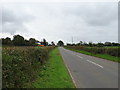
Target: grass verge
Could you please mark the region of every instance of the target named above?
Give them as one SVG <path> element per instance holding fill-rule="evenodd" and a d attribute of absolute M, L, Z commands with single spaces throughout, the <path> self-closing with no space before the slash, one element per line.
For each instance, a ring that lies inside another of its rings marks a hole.
<path fill-rule="evenodd" d="M 36 88 L 75 88 L 75 87 L 67 70 L 63 63 L 62 59 L 59 52 L 58 48 L 55 48 L 55 49 L 51 51 L 49 55 L 49 59 L 39 73 L 38 72 L 37 78 L 33 84 L 33 87 Z"/>
<path fill-rule="evenodd" d="M 77 52 L 88 55 L 97 57 L 105 59 L 116 62 L 119 62 L 120 64 L 120 58 L 118 57 L 112 56 L 105 54 L 95 54 L 85 51 L 84 51 L 80 50 L 82 51 L 78 50 L 65 47 L 64 48 Z"/>

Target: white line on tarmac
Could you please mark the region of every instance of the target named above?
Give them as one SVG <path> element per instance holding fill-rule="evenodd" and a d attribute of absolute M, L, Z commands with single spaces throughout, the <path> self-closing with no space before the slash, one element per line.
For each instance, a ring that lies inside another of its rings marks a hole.
<path fill-rule="evenodd" d="M 77 89 L 77 86 L 73 77 L 67 65 L 65 65 L 70 75 L 75 86 Z"/>
<path fill-rule="evenodd" d="M 88 60 L 87 61 L 93 64 L 102 68 L 104 67 L 92 61 Z"/>
<path fill-rule="evenodd" d="M 75 55 L 82 59 L 84 57 L 78 56 L 80 55 Z"/>

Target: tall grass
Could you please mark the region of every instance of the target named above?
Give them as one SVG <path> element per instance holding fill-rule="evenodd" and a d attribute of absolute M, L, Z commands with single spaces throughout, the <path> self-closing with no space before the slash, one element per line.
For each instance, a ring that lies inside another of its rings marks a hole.
<path fill-rule="evenodd" d="M 48 58 L 48 54 L 51 49 L 53 49 L 53 47 L 42 48 L 30 47 L 4 47 L 2 50 L 2 64 L 3 62 L 2 71 L 2 80 L 3 80 L 2 84 L 3 88 L 23 88 L 28 87 L 30 88 L 32 83 L 35 79 L 36 77 L 36 73 L 41 70 L 40 69 L 47 59 Z"/>

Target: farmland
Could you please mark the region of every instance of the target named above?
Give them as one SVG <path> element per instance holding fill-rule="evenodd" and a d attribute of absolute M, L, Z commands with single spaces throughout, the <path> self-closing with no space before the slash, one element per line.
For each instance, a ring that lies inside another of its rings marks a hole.
<path fill-rule="evenodd" d="M 120 52 L 120 47 L 115 46 L 117 47 L 95 47 L 81 46 L 67 46 L 64 48 L 68 49 L 78 52 L 89 55 L 98 57 L 113 61 L 118 62 L 120 62 L 119 59 L 120 61 L 120 57 L 119 50 Z"/>

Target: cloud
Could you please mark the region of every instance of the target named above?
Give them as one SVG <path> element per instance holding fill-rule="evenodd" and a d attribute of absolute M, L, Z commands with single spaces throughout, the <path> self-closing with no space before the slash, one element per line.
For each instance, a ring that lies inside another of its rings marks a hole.
<path fill-rule="evenodd" d="M 64 11 L 67 16 L 71 16 L 69 15 L 73 16 L 71 15 L 78 17 L 78 20 L 80 17 L 80 19 L 82 18 L 88 25 L 97 26 L 104 26 L 108 25 L 112 22 L 116 20 L 118 20 L 117 15 L 118 13 L 117 8 L 118 10 L 117 3 L 110 2 L 106 3 L 100 2 L 101 3 L 97 3 L 93 2 L 94 3 L 76 3 L 78 4 L 74 3 L 70 3 L 68 8 L 66 5 L 65 11 Z"/>
<path fill-rule="evenodd" d="M 5 33 L 5 32 L 8 33 L 12 34 L 12 35 L 16 33 L 16 31 L 22 31 L 27 30 L 24 24 L 25 23 L 26 23 L 32 20 L 33 18 L 33 16 L 28 15 L 24 13 L 20 13 L 18 14 L 11 10 L 7 8 L 3 8 L 2 11 L 2 25 L 3 29 L 2 32 Z"/>
<path fill-rule="evenodd" d="M 4 5 L 7 7 L 4 10 L 3 15 L 4 13 L 3 24 L 3 28 L 4 32 L 14 34 L 15 32 L 20 34 L 25 35 L 29 37 L 33 37 L 39 40 L 43 39 L 41 38 L 45 38 L 49 41 L 54 41 L 57 43 L 58 39 L 59 41 L 60 39 L 65 41 L 65 43 L 70 42 L 71 42 L 71 38 L 73 35 L 74 41 L 74 42 L 85 41 L 89 42 L 90 41 L 97 42 L 102 41 L 100 42 L 111 41 L 118 41 L 118 31 L 117 26 L 118 28 L 117 22 L 118 22 L 117 2 L 115 3 L 106 2 L 102 3 L 98 3 L 94 2 L 90 3 L 72 3 L 66 2 L 68 3 L 34 3 L 14 4 L 8 4 Z M 33 19 L 30 17 L 32 16 L 36 17 Z"/>

